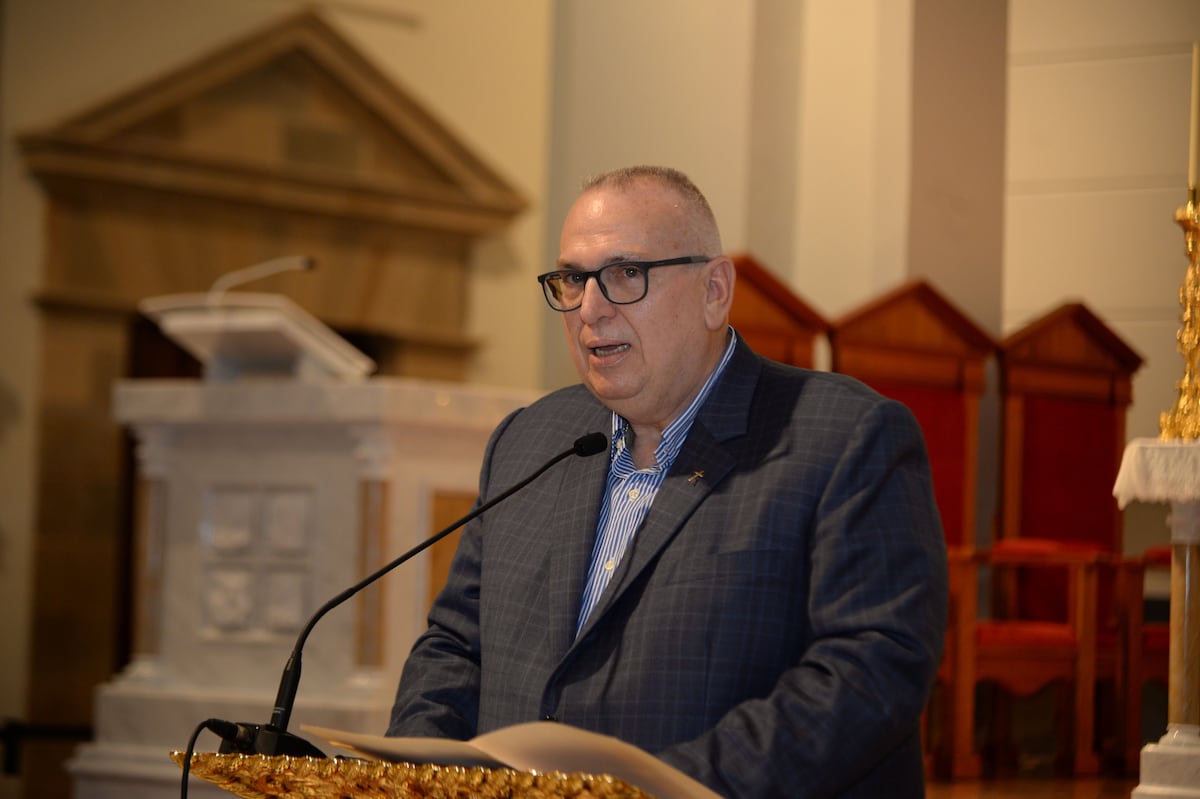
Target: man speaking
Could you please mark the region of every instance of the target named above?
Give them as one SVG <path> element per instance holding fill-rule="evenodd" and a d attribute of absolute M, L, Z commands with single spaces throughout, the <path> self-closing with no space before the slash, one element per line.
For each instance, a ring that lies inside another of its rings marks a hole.
<path fill-rule="evenodd" d="M 590 430 L 610 433 L 608 457 L 571 459 L 465 527 L 448 579 L 403 670 L 388 734 L 468 738 L 518 722 L 550 719 L 627 740 L 728 797 L 918 797 L 924 790 L 920 719 L 940 658 L 948 608 L 945 552 L 922 435 L 910 411 L 848 377 L 785 366 L 757 356 L 727 323 L 736 279 L 708 202 L 684 174 L 663 167 L 631 167 L 589 180 L 564 222 L 556 267 L 538 278 L 550 308 L 562 315 L 568 346 L 583 384 L 557 391 L 504 419 L 490 438 L 480 476 L 480 501 L 495 496 Z"/>

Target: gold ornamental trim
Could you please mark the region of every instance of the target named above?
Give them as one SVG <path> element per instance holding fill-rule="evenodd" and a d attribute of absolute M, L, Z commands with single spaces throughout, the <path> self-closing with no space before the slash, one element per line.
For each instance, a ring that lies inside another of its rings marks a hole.
<path fill-rule="evenodd" d="M 1191 187 L 1187 204 L 1176 212 L 1175 218 L 1185 232 L 1185 249 L 1189 263 L 1179 294 L 1179 301 L 1182 308 L 1181 325 L 1177 335 L 1177 349 L 1184 359 L 1184 373 L 1177 385 L 1177 398 L 1173 407 L 1160 415 L 1160 439 L 1165 441 L 1174 439 L 1191 440 L 1200 439 L 1200 207 L 1197 203 L 1197 188 Z"/>
<path fill-rule="evenodd" d="M 641 790 L 617 778 L 605 775 L 523 772 L 507 769 L 407 764 L 348 758 L 325 758 L 199 753 L 192 756 L 190 773 L 244 799 L 352 799 L 582 799 L 654 799 Z M 169 757 L 182 767 L 185 754 L 173 750 Z"/>

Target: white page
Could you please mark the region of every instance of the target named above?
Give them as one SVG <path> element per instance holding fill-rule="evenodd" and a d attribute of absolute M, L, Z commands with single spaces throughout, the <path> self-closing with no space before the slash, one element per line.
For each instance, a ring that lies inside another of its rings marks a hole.
<path fill-rule="evenodd" d="M 385 761 L 487 767 L 508 767 L 521 771 L 584 773 L 614 776 L 659 799 L 722 799 L 718 795 L 695 780 L 637 747 L 612 737 L 553 722 L 530 722 L 501 729 L 477 737 L 468 742 L 433 738 L 397 738 L 353 733 L 302 724 L 302 729 L 345 749 Z"/>
<path fill-rule="evenodd" d="M 504 763 L 474 747 L 471 743 L 449 739 L 389 737 L 361 734 L 310 725 L 300 725 L 303 730 L 350 751 L 379 760 L 419 764 L 428 763 L 440 765 L 472 767 L 478 766 L 491 768 L 510 767 Z"/>
<path fill-rule="evenodd" d="M 512 726 L 479 736 L 472 741 L 473 745 L 515 768 L 525 771 L 555 771 L 606 774 L 619 778 L 660 799 L 721 799 L 718 795 L 687 775 L 659 760 L 644 750 L 613 737 L 554 722 L 531 722 Z"/>

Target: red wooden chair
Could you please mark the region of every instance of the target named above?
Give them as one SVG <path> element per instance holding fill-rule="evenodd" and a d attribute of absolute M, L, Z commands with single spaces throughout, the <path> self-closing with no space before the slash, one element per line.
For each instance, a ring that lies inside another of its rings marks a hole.
<path fill-rule="evenodd" d="M 1124 644 L 1130 619 L 1125 610 L 1124 572 L 1118 567 L 1122 552 L 1123 516 L 1111 492 L 1126 442 L 1125 417 L 1131 398 L 1132 376 L 1143 360 L 1082 303 L 1066 303 L 1008 336 L 999 345 L 1003 420 L 999 532 L 1001 542 L 1043 540 L 1080 551 L 1102 552 L 1094 601 L 1095 647 L 1094 680 L 1111 690 L 1102 695 L 1108 712 L 1098 716 L 1096 747 L 1118 763 L 1122 762 L 1128 711 L 1128 663 Z M 1029 620 L 1062 619 L 1071 600 L 1060 578 L 1050 570 L 1026 566 L 996 583 L 1001 612 Z"/>
<path fill-rule="evenodd" d="M 1060 761 L 1076 775 L 1096 774 L 1100 765 L 1093 750 L 1095 668 L 1096 664 L 1096 599 L 1098 571 L 1106 557 L 1103 553 L 1047 541 L 999 541 L 991 550 L 951 554 L 951 569 L 959 586 L 959 602 L 952 620 L 953 674 L 949 718 L 951 748 L 949 774 L 956 778 L 981 776 L 984 767 L 975 739 L 976 687 L 983 682 L 996 684 L 1014 696 L 1027 696 L 1055 682 L 1072 687 L 1059 715 L 1071 734 L 1060 738 Z M 1009 570 L 1031 568 L 1054 570 L 1065 588 L 1067 603 L 1061 619 L 1032 618 L 1000 614 L 980 619 L 977 603 L 980 570 L 989 568 L 995 581 Z M 992 724 L 992 738 L 1007 730 L 1006 723 Z"/>

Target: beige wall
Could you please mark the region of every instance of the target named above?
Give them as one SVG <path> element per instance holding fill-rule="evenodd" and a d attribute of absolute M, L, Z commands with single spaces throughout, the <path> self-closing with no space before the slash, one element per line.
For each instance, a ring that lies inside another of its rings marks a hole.
<path fill-rule="evenodd" d="M 790 234 L 792 238 L 789 271 L 793 287 L 830 319 L 855 308 L 883 287 L 892 288 L 905 278 L 909 209 L 911 122 L 912 1 L 908 0 L 808 0 L 803 5 L 799 99 L 799 130 L 795 173 L 786 176 L 797 185 L 798 208 Z"/>
<path fill-rule="evenodd" d="M 914 27 L 911 182 L 907 274 L 926 278 L 953 299 L 959 308 L 993 336 L 1000 332 L 1001 309 L 1006 83 L 1006 0 L 977 0 L 968 4 L 955 0 L 917 0 Z"/>
<path fill-rule="evenodd" d="M 602 2 L 557 2 L 556 55 L 552 146 L 549 153 L 547 261 L 558 257 L 558 227 L 584 178 L 599 171 L 635 163 L 664 163 L 685 170 L 708 196 L 720 224 L 726 250 L 746 247 L 744 209 L 748 204 L 747 183 L 753 2 L 738 0 L 606 0 Z M 543 384 L 553 386 L 577 382 L 566 353 L 560 319 L 538 297 L 546 350 L 543 365 Z"/>

